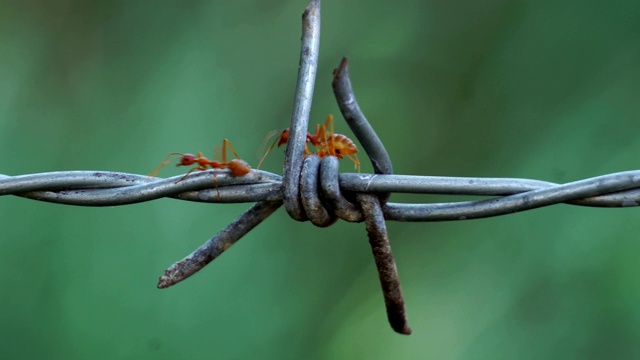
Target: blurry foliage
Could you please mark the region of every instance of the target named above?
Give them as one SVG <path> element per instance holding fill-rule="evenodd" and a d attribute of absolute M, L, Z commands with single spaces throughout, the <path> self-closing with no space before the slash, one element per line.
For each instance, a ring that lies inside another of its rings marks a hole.
<path fill-rule="evenodd" d="M 340 223 L 326 230 L 293 221 L 281 210 L 201 273 L 172 289 L 158 291 L 154 284 L 164 268 L 193 250 L 245 209 L 247 205 L 204 205 L 167 200 L 116 208 L 76 208 L 5 197 L 0 202 L 3 235 L 0 244 L 1 297 L 0 354 L 4 358 L 130 358 L 169 359 L 204 357 L 227 358 L 588 359 L 640 357 L 640 244 L 637 240 L 639 209 L 587 209 L 561 205 L 503 217 L 464 222 L 389 225 L 414 335 L 407 337 L 394 334 L 388 326 L 363 225 Z M 388 147 L 397 173 L 463 176 L 526 177 L 561 182 L 639 167 L 640 2 L 396 1 L 324 1 L 321 53 L 312 124 L 337 111 L 330 86 L 331 72 L 345 54 L 350 58 L 352 78 L 360 104 Z M 225 136 L 245 160 L 257 164 L 257 150 L 268 132 L 288 125 L 298 62 L 302 1 L 0 1 L 0 151 L 0 173 L 13 175 L 56 170 L 96 169 L 149 173 L 169 151 L 210 152 Z M 273 153 L 264 167 L 281 172 L 282 150 Z M 337 121 L 337 131 L 350 134 L 344 123 Z M 173 175 L 182 170 L 166 168 L 161 175 Z"/>

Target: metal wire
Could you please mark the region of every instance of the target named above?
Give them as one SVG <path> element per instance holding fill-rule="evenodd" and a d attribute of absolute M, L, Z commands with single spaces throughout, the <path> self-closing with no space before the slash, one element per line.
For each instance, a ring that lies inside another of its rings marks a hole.
<path fill-rule="evenodd" d="M 389 202 L 383 207 L 386 220 L 405 221 L 428 221 L 459 220 L 502 215 L 560 203 L 594 207 L 631 207 L 640 205 L 640 169 L 595 177 L 560 185 L 555 183 L 531 179 L 455 177 L 343 173 L 339 175 L 339 188 L 346 193 L 378 193 L 382 192 L 482 196 L 497 196 L 487 200 L 441 203 L 406 204 Z M 14 195 L 47 202 L 83 206 L 109 206 L 126 205 L 168 197 L 183 200 L 214 203 L 232 203 L 282 200 L 281 176 L 256 169 L 243 177 L 234 177 L 225 170 L 209 170 L 192 174 L 182 181 L 175 183 L 183 176 L 177 176 L 165 179 L 127 173 L 98 171 L 64 171 L 12 176 L 0 174 L 0 195 Z M 219 197 L 212 179 L 215 171 Z"/>
<path fill-rule="evenodd" d="M 80 171 L 54 172 L 14 176 L 0 175 L 0 195 L 16 195 L 36 200 L 70 205 L 89 206 L 111 206 L 132 204 L 167 197 L 200 202 L 218 202 L 222 203 L 268 201 L 281 199 L 281 177 L 267 172 L 256 170 L 242 177 L 231 176 L 227 170 L 210 170 L 192 174 L 183 180 L 181 176 L 164 179 L 134 174 L 98 171 Z"/>
<path fill-rule="evenodd" d="M 360 193 L 356 196 L 364 214 L 365 222 L 370 244 L 376 264 L 387 311 L 388 320 L 392 328 L 399 333 L 409 335 L 412 331 L 408 324 L 405 308 L 404 300 L 401 289 L 397 268 L 393 255 L 385 223 L 381 209 L 380 201 L 376 195 Z"/>
<path fill-rule="evenodd" d="M 356 193 L 357 205 L 352 206 L 355 210 L 349 209 L 350 212 L 362 213 L 371 249 L 377 269 L 385 304 L 388 321 L 394 331 L 408 336 L 412 332 L 409 326 L 396 263 L 393 255 L 382 207 L 387 203 L 390 196 L 389 192 L 375 194 Z M 390 175 L 393 171 L 390 157 L 383 144 L 373 128 L 368 122 L 357 101 L 350 81 L 347 58 L 343 58 L 338 68 L 334 70 L 332 85 L 334 93 L 342 114 L 348 124 L 362 145 L 370 160 L 376 174 Z M 338 172 L 337 161 L 333 161 L 334 179 L 338 178 Z M 328 159 L 324 168 L 328 168 L 332 161 Z M 327 190 L 323 187 L 326 195 Z M 324 170 L 323 174 L 328 171 Z M 335 187 L 339 189 L 339 185 Z"/>
<path fill-rule="evenodd" d="M 338 68 L 334 70 L 332 85 L 336 99 L 345 120 L 360 142 L 369 157 L 376 174 L 389 174 L 393 173 L 391 160 L 383 144 L 361 110 L 357 102 L 351 83 L 348 70 L 348 63 L 347 58 L 343 58 Z"/>
<path fill-rule="evenodd" d="M 311 0 L 302 15 L 302 42 L 298 74 L 292 116 L 283 172 L 284 181 L 283 185 L 284 205 L 286 210 L 293 219 L 304 222 L 307 218 L 304 212 L 299 188 L 302 165 L 302 160 L 306 143 L 306 138 L 316 76 L 319 53 L 320 31 L 320 0 Z"/>
<path fill-rule="evenodd" d="M 253 206 L 237 218 L 215 236 L 209 240 L 195 251 L 180 261 L 170 266 L 160 278 L 158 284 L 158 288 L 166 288 L 186 279 L 200 270 L 228 249 L 251 230 L 258 225 L 282 205 L 282 201 L 260 201 Z"/>

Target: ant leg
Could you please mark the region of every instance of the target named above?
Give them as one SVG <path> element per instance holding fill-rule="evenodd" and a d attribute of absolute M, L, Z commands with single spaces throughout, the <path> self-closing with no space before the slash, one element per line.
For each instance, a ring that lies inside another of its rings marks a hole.
<path fill-rule="evenodd" d="M 356 168 L 358 173 L 360 173 L 360 163 L 358 159 L 356 154 L 355 153 L 351 155 L 346 155 L 353 163 L 354 161 L 354 168 Z"/>
<path fill-rule="evenodd" d="M 257 167 L 258 170 L 261 166 L 261 165 L 266 158 L 268 154 L 272 151 L 276 143 L 280 141 L 281 138 L 282 140 L 282 134 L 275 138 L 275 139 L 272 144 L 268 149 L 261 159 Z M 269 139 L 265 140 L 268 141 L 268 140 Z"/>
<path fill-rule="evenodd" d="M 225 139 L 223 140 L 222 157 L 222 162 L 226 163 L 226 147 L 228 146 L 229 148 L 233 153 L 236 158 L 236 159 L 240 159 L 240 158 L 235 150 L 231 144 L 229 140 Z"/>
<path fill-rule="evenodd" d="M 174 183 L 176 184 L 182 181 L 188 177 L 193 171 L 198 170 L 206 170 L 206 168 L 202 168 L 201 166 L 196 166 L 191 169 L 181 178 L 177 181 Z"/>
<path fill-rule="evenodd" d="M 217 199 L 219 203 L 220 200 L 220 195 L 218 187 L 217 179 L 216 174 L 217 176 L 217 172 L 216 169 L 213 169 L 213 176 L 214 186 L 216 190 L 217 194 Z"/>
<path fill-rule="evenodd" d="M 307 143 L 305 143 L 305 156 L 308 156 L 312 154 L 310 151 Z"/>
<path fill-rule="evenodd" d="M 329 114 L 326 119 L 325 122 L 324 126 L 325 130 L 329 128 L 332 135 L 334 133 L 334 129 L 333 120 L 334 120 L 333 115 Z"/>
<path fill-rule="evenodd" d="M 175 152 L 173 153 L 169 153 L 164 159 L 159 166 L 150 173 L 149 176 L 156 177 L 160 170 L 171 162 L 170 158 L 176 155 L 178 155 L 182 156 L 184 154 Z"/>
<path fill-rule="evenodd" d="M 333 117 L 330 113 L 325 122 L 324 126 L 325 132 L 328 127 L 330 127 L 330 134 L 328 139 L 327 139 L 329 150 L 331 155 L 335 154 L 335 148 L 333 139 L 334 137 L 335 132 L 334 131 L 334 126 Z"/>

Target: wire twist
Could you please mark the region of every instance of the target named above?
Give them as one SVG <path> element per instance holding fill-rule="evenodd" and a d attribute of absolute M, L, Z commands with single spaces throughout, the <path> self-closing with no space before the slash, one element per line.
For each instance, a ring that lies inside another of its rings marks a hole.
<path fill-rule="evenodd" d="M 438 195 L 495 196 L 491 199 L 459 202 L 410 204 L 389 202 L 382 207 L 386 221 L 415 221 L 420 222 L 465 220 L 504 215 L 561 203 L 580 206 L 609 208 L 640 206 L 640 169 L 599 176 L 562 184 L 538 180 L 514 178 L 489 178 L 341 173 L 338 179 L 339 189 L 348 193 L 408 193 Z M 0 196 L 13 195 L 40 201 L 77 206 L 113 206 L 133 204 L 167 197 L 181 200 L 212 203 L 239 203 L 282 200 L 282 181 L 280 176 L 265 171 L 255 170 L 243 177 L 233 177 L 225 170 L 217 170 L 219 198 L 212 183 L 213 169 L 196 173 L 176 184 L 182 176 L 166 178 L 155 178 L 137 174 L 102 171 L 62 171 L 12 176 L 0 174 Z M 302 176 L 306 181 L 314 177 Z"/>

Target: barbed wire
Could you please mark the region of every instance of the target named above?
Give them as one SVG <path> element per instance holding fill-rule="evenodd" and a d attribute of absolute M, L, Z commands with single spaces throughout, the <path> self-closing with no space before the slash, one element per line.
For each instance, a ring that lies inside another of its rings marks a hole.
<path fill-rule="evenodd" d="M 348 193 L 409 193 L 431 195 L 497 196 L 497 198 L 472 201 L 441 203 L 417 203 L 409 204 L 389 202 L 382 207 L 386 220 L 401 221 L 441 221 L 464 220 L 503 215 L 560 203 L 593 207 L 627 207 L 640 206 L 640 169 L 599 176 L 564 184 L 537 180 L 516 178 L 486 178 L 346 173 L 339 174 L 339 188 Z M 227 170 L 208 170 L 193 174 L 181 181 L 182 175 L 166 178 L 160 178 L 128 173 L 100 171 L 62 171 L 12 176 L 0 174 L 0 195 L 14 195 L 40 201 L 77 206 L 120 206 L 166 198 L 209 203 L 239 203 L 282 200 L 282 176 L 261 170 L 254 170 L 245 176 L 237 177 L 230 175 Z M 217 187 L 212 181 L 215 172 Z"/>
<path fill-rule="evenodd" d="M 234 176 L 227 170 L 208 170 L 164 179 L 135 174 L 103 171 L 63 171 L 12 176 L 0 174 L 0 195 L 13 195 L 40 201 L 79 206 L 120 206 L 168 197 L 181 200 L 214 203 L 256 202 L 253 206 L 188 256 L 170 266 L 159 279 L 158 288 L 166 288 L 184 280 L 206 266 L 283 205 L 292 218 L 299 221 L 309 221 L 320 227 L 330 226 L 338 219 L 354 222 L 364 221 L 379 275 L 390 324 L 399 333 L 410 334 L 399 279 L 384 221 L 455 221 L 498 216 L 560 203 L 593 207 L 628 207 L 640 205 L 640 170 L 624 171 L 561 184 L 539 180 L 515 178 L 490 178 L 394 175 L 390 158 L 383 144 L 358 106 L 349 77 L 346 57 L 334 72 L 333 89 L 342 114 L 373 164 L 374 174 L 338 173 L 338 158 L 331 156 L 305 155 L 308 123 L 317 67 L 320 31 L 320 0 L 312 0 L 303 14 L 303 34 L 298 78 L 284 167 L 283 176 L 255 169 L 243 176 Z M 391 193 L 403 193 L 478 196 L 493 198 L 471 201 L 455 201 L 444 203 L 398 203 L 388 202 Z"/>

